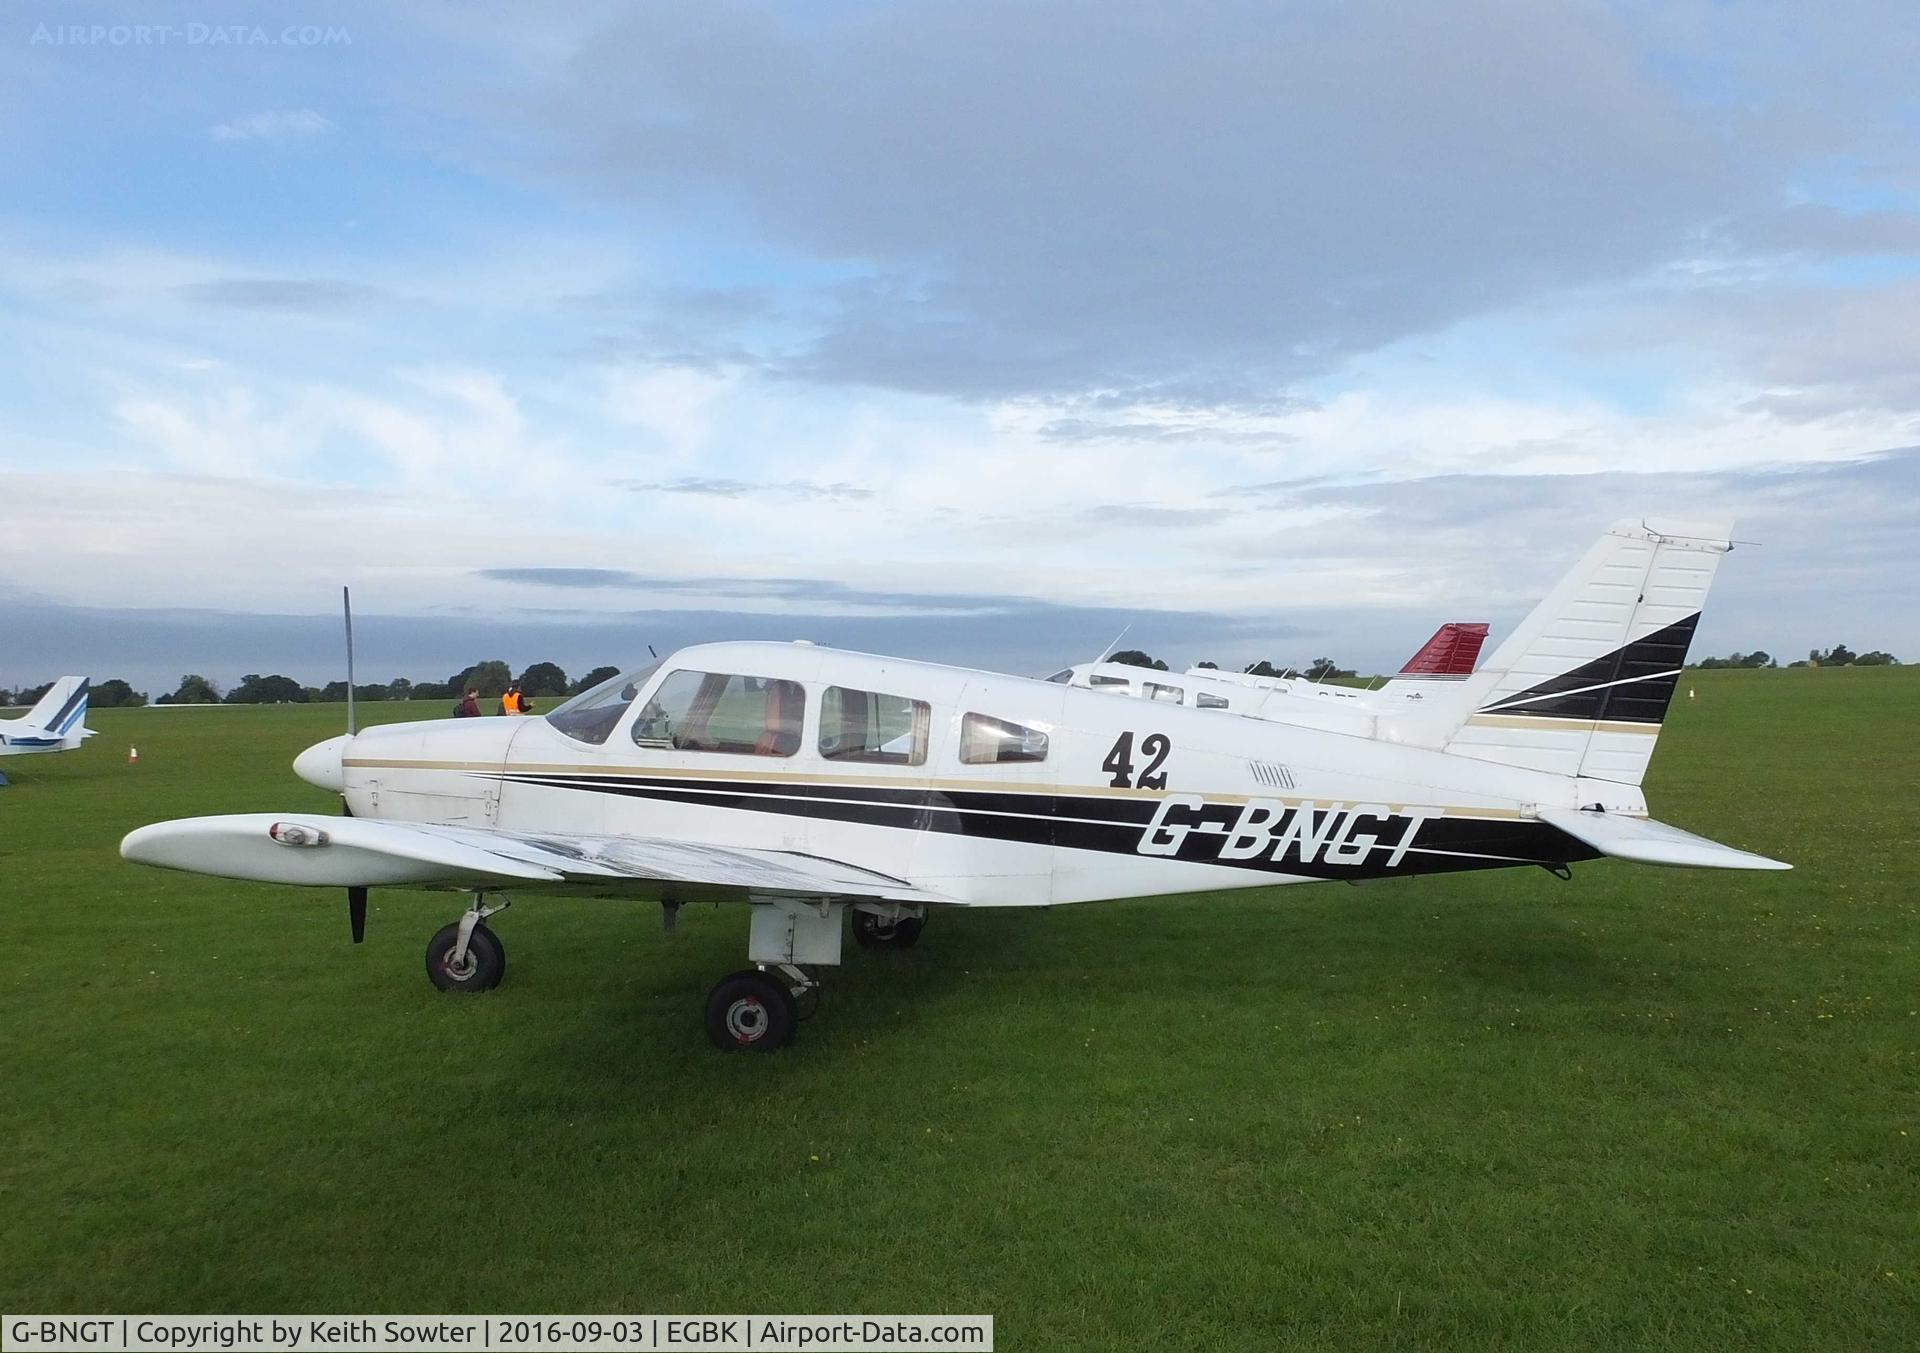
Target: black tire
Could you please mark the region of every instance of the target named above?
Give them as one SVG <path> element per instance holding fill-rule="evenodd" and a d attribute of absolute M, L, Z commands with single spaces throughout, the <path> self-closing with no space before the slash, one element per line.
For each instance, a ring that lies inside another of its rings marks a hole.
<path fill-rule="evenodd" d="M 924 919 L 915 917 L 906 917 L 895 920 L 890 920 L 856 909 L 853 913 L 853 932 L 857 943 L 863 947 L 911 947 L 918 939 L 924 926 Z"/>
<path fill-rule="evenodd" d="M 442 991 L 481 992 L 495 988 L 503 978 L 506 960 L 503 943 L 484 923 L 476 924 L 470 934 L 464 970 L 456 970 L 449 965 L 458 940 L 459 923 L 451 923 L 436 933 L 427 946 L 425 959 L 428 976 L 435 986 Z"/>
<path fill-rule="evenodd" d="M 721 1051 L 774 1052 L 792 1042 L 798 1022 L 797 1002 L 785 984 L 763 972 L 751 969 L 737 972 L 721 980 L 711 991 L 706 1005 L 706 1026 L 710 1041 Z"/>

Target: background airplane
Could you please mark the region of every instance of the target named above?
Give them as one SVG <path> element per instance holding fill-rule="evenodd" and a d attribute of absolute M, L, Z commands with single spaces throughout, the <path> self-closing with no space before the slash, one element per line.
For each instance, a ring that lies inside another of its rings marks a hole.
<path fill-rule="evenodd" d="M 58 679 L 26 715 L 0 722 L 0 757 L 75 750 L 94 732 L 85 726 L 90 684 L 87 678 L 69 675 Z M 6 783 L 4 776 L 0 776 L 0 786 Z"/>
<path fill-rule="evenodd" d="M 1352 710 L 1300 698 L 1244 719 L 1184 700 L 1113 699 L 1071 685 L 797 644 L 703 644 L 604 683 L 539 718 L 390 724 L 315 744 L 294 761 L 300 777 L 341 794 L 348 816 L 258 813 L 185 819 L 136 829 L 120 848 L 134 862 L 228 877 L 347 889 L 352 936 L 362 938 L 370 886 L 419 886 L 469 890 L 472 904 L 428 943 L 427 975 L 442 990 L 485 991 L 502 980 L 505 949 L 486 921 L 505 907 L 500 887 L 658 899 L 669 917 L 687 900 L 750 903 L 749 968 L 722 979 L 707 997 L 706 1028 L 716 1047 L 771 1050 L 793 1037 L 800 1002 L 819 988 L 804 966 L 838 963 L 847 914 L 862 945 L 910 944 L 939 907 L 1020 907 L 1524 866 L 1570 876 L 1570 865 L 1605 855 L 1652 864 L 1737 869 L 1789 867 L 1653 820 L 1640 787 L 1712 578 L 1730 544 L 1730 525 L 1624 521 L 1611 528 L 1478 672 L 1422 701 Z"/>
<path fill-rule="evenodd" d="M 1481 622 L 1444 622 L 1389 682 L 1378 688 L 1357 688 L 1310 679 L 1297 673 L 1271 677 L 1195 666 L 1176 676 L 1167 672 L 1107 661 L 1079 664 L 1049 676 L 1048 681 L 1096 691 L 1285 722 L 1293 715 L 1314 716 L 1338 707 L 1356 713 L 1373 713 L 1428 699 L 1431 690 L 1424 683 L 1459 680 L 1470 676 L 1490 627 Z"/>

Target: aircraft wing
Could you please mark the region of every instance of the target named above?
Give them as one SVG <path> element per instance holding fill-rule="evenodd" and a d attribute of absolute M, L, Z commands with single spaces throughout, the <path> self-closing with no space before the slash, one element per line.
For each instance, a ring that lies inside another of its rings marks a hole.
<path fill-rule="evenodd" d="M 1603 854 L 1643 863 L 1672 866 L 1753 870 L 1787 870 L 1791 865 L 1717 843 L 1653 819 L 1589 810 L 1543 807 L 1536 810 L 1539 818 Z"/>
<path fill-rule="evenodd" d="M 251 881 L 316 886 L 409 886 L 471 888 L 524 884 L 585 886 L 600 892 L 691 901 L 743 900 L 755 896 L 832 896 L 943 904 L 957 901 L 891 876 L 830 859 L 790 851 L 707 845 L 666 839 L 519 832 L 296 813 L 222 815 L 175 820 L 139 828 L 122 839 L 121 856 L 133 862 Z"/>

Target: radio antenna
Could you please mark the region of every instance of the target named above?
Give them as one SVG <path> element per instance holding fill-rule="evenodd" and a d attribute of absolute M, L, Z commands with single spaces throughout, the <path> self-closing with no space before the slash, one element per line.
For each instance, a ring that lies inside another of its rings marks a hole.
<path fill-rule="evenodd" d="M 1097 662 L 1104 662 L 1113 653 L 1131 630 L 1133 622 L 1129 622 L 1106 648 L 1102 650 L 1095 660 Z"/>

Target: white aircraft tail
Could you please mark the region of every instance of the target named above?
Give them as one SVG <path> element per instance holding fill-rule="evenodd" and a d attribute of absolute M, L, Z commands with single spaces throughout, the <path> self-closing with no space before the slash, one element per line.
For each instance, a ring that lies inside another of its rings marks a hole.
<path fill-rule="evenodd" d="M 18 723 L 21 733 L 29 732 L 59 739 L 64 747 L 78 746 L 91 732 L 85 725 L 91 681 L 81 676 L 66 676 L 59 679 Z"/>
<path fill-rule="evenodd" d="M 1448 752 L 1509 765 L 1633 785 L 1641 784 L 1719 560 L 1731 549 L 1731 522 L 1626 521 L 1613 525 L 1446 705 L 1443 745 Z"/>

